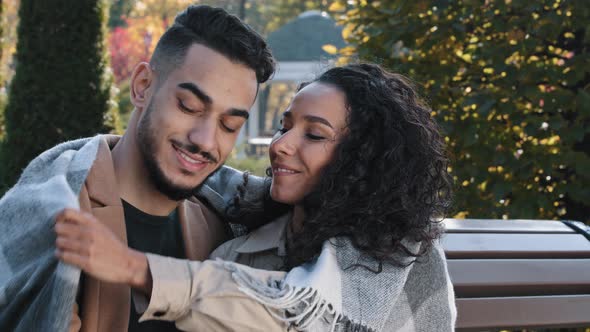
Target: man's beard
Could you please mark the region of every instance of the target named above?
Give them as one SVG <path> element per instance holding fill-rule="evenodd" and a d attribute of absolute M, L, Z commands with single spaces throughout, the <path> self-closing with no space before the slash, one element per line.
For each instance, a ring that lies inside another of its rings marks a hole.
<path fill-rule="evenodd" d="M 164 173 L 156 159 L 156 143 L 155 130 L 152 126 L 152 114 L 154 110 L 152 100 L 146 109 L 143 117 L 138 124 L 137 133 L 137 140 L 138 148 L 151 181 L 157 190 L 173 201 L 179 201 L 191 197 L 200 185 L 193 187 L 184 187 L 174 184 Z"/>

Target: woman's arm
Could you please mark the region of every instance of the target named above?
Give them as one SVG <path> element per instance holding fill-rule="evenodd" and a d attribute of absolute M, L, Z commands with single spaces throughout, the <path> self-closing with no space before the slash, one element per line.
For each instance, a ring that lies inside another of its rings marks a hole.
<path fill-rule="evenodd" d="M 71 209 L 66 210 L 57 217 L 55 229 L 57 234 L 56 244 L 58 248 L 56 254 L 61 260 L 79 267 L 87 273 L 103 281 L 127 284 L 135 290 L 133 295 L 138 312 L 143 312 L 140 321 L 153 319 L 175 321 L 179 329 L 191 331 L 213 330 L 234 331 L 287 331 L 286 324 L 275 318 L 264 305 L 242 292 L 232 278 L 231 271 L 227 269 L 222 261 L 191 261 L 142 253 L 127 247 L 105 226 L 92 215 Z M 285 276 L 285 272 L 267 271 L 248 268 L 252 274 L 261 280 L 280 280 Z"/>
<path fill-rule="evenodd" d="M 137 303 L 141 304 L 135 308 L 140 312 L 144 312 L 139 321 L 154 319 L 174 321 L 180 330 L 197 331 L 287 331 L 288 325 L 274 318 L 267 308 L 259 302 L 242 292 L 231 276 L 232 272 L 224 266 L 224 261 L 213 261 L 209 260 L 201 262 L 178 259 L 151 254 L 147 254 L 150 269 L 153 280 L 153 285 L 148 304 L 138 299 L 142 295 L 134 294 Z M 280 280 L 285 276 L 284 272 L 249 269 L 260 280 Z"/>

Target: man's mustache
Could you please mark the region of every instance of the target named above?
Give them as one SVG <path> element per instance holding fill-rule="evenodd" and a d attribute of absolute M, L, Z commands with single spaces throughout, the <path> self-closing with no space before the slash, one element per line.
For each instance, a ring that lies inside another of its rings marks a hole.
<path fill-rule="evenodd" d="M 208 152 L 207 151 L 203 151 L 201 148 L 194 144 L 189 144 L 191 143 L 186 144 L 175 140 L 172 140 L 172 142 L 175 146 L 188 152 L 192 154 L 198 154 L 202 156 L 204 158 L 213 163 L 218 163 L 218 160 Z"/>

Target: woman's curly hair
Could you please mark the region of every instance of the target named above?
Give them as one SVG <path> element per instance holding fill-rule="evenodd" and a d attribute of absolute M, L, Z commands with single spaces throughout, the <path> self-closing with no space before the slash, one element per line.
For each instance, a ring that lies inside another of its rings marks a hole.
<path fill-rule="evenodd" d="M 358 249 L 382 263 L 400 264 L 399 255 L 418 257 L 429 251 L 433 241 L 440 236 L 442 229 L 439 224 L 450 204 L 451 196 L 451 180 L 447 170 L 448 160 L 446 156 L 444 140 L 436 123 L 431 116 L 431 109 L 420 99 L 415 90 L 404 76 L 389 72 L 374 64 L 353 64 L 329 69 L 312 82 L 332 85 L 344 92 L 348 109 L 345 134 L 337 146 L 334 158 L 324 170 L 320 181 L 312 192 L 304 200 L 305 220 L 301 231 L 293 235 L 288 250 L 287 267 L 297 266 L 318 256 L 325 241 L 334 237 L 349 237 Z M 419 252 L 412 252 L 402 242 L 402 238 L 422 242 Z"/>
<path fill-rule="evenodd" d="M 319 184 L 304 199 L 305 220 L 300 231 L 292 235 L 288 247 L 288 253 L 284 268 L 288 269 L 316 258 L 320 253 L 324 242 L 335 237 L 348 237 L 360 251 L 380 262 L 407 266 L 407 256 L 416 258 L 428 252 L 434 242 L 442 233 L 440 222 L 450 204 L 452 183 L 447 170 L 448 160 L 445 153 L 445 144 L 438 126 L 431 116 L 431 109 L 420 99 L 412 85 L 401 75 L 389 72 L 374 64 L 352 64 L 346 66 L 329 69 L 313 81 L 302 84 L 299 89 L 314 82 L 332 85 L 342 91 L 346 97 L 347 115 L 345 133 L 338 144 L 333 159 L 322 171 Z M 226 214 L 237 222 L 247 217 L 268 221 L 289 210 L 289 206 L 273 202 L 268 191 L 254 201 L 245 199 L 248 175 L 244 174 L 244 180 Z M 404 243 L 408 240 L 422 242 L 419 251 L 411 251 Z M 359 266 L 374 269 L 359 262 Z M 265 183 L 270 189 L 270 180 Z M 273 176 L 268 168 L 267 175 Z"/>

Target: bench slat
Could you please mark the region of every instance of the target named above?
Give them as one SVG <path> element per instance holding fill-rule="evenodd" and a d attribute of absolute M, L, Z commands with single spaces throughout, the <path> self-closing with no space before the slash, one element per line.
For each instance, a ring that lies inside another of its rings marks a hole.
<path fill-rule="evenodd" d="M 531 296 L 565 294 L 590 294 L 590 259 L 488 259 L 484 260 L 470 259 L 452 259 L 448 261 L 449 272 L 457 297 L 515 296 Z"/>
<path fill-rule="evenodd" d="M 590 242 L 583 236 L 579 234 L 525 234 L 521 233 L 517 234 L 472 233 L 466 234 L 451 233 L 443 236 L 442 242 L 448 259 L 485 258 L 590 258 Z"/>
<path fill-rule="evenodd" d="M 490 219 L 444 219 L 442 223 L 446 226 L 447 233 L 576 233 L 573 229 L 559 221 L 543 220 L 512 220 Z"/>
<path fill-rule="evenodd" d="M 510 329 L 544 327 L 578 327 L 590 325 L 590 295 L 570 295 L 564 296 L 517 297 L 505 298 L 483 298 L 457 299 L 458 317 L 456 325 L 459 331 L 479 330 L 485 328 L 499 327 Z"/>

